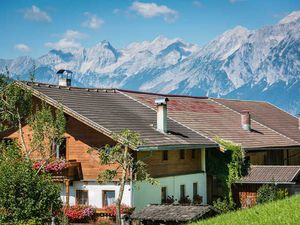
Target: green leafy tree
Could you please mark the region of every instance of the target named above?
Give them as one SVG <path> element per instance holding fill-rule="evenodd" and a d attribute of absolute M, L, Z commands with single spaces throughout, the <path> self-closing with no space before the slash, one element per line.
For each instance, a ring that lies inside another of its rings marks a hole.
<path fill-rule="evenodd" d="M 118 165 L 118 169 L 108 169 L 99 173 L 98 180 L 99 183 L 105 183 L 117 180 L 120 186 L 119 194 L 116 200 L 116 221 L 117 225 L 121 225 L 121 216 L 120 212 L 123 195 L 126 182 L 139 181 L 147 181 L 152 184 L 155 184 L 156 182 L 147 172 L 146 165 L 143 161 L 139 160 L 135 160 L 132 154 L 131 150 L 136 148 L 143 143 L 138 133 L 132 131 L 127 129 L 125 129 L 120 132 L 113 135 L 113 139 L 116 141 L 116 145 L 106 145 L 100 149 L 92 149 L 97 150 L 99 157 L 101 165 L 110 165 L 114 164 Z M 118 176 L 120 170 L 121 172 L 121 177 Z"/>
<path fill-rule="evenodd" d="M 48 106 L 42 103 L 41 107 L 37 107 L 35 112 L 30 116 L 29 120 L 29 124 L 32 131 L 32 135 L 30 143 L 31 147 L 30 153 L 33 152 L 38 152 L 44 160 L 52 157 L 56 152 L 55 147 L 61 145 L 64 135 L 66 123 L 62 107 L 55 110 L 53 110 Z"/>
<path fill-rule="evenodd" d="M 23 126 L 31 111 L 32 101 L 32 97 L 31 92 L 23 88 L 19 85 L 14 83 L 12 84 L 7 84 L 7 81 L 4 80 L 2 89 L 0 93 L 0 112 L 1 110 L 0 118 L 0 122 L 2 127 L 9 128 L 17 128 L 19 132 L 19 137 L 23 152 L 28 160 L 29 158 L 29 154 L 28 149 L 25 143 L 24 137 Z"/>
<path fill-rule="evenodd" d="M 31 161 L 26 160 L 20 152 L 19 146 L 12 142 L 8 144 L 0 143 L 0 224 L 20 224 L 32 222 L 32 224 L 45 224 L 50 222 L 53 212 L 59 211 L 62 205 L 60 198 L 60 187 L 52 181 L 50 176 L 46 174 L 37 174 L 35 169 L 33 169 Z"/>

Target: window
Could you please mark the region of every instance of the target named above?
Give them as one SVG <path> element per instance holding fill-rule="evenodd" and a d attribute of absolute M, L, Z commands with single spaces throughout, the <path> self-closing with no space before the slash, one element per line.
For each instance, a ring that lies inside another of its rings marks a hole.
<path fill-rule="evenodd" d="M 86 190 L 76 190 L 76 203 L 79 205 L 88 205 L 88 191 Z"/>
<path fill-rule="evenodd" d="M 184 150 L 180 150 L 179 155 L 180 153 L 180 159 L 184 159 L 185 157 L 185 151 Z"/>
<path fill-rule="evenodd" d="M 161 190 L 161 203 L 166 203 L 167 197 L 167 187 L 162 187 Z"/>
<path fill-rule="evenodd" d="M 195 149 L 192 149 L 192 159 L 195 159 L 196 154 Z"/>
<path fill-rule="evenodd" d="M 181 199 L 185 197 L 185 185 L 180 185 L 180 197 Z"/>
<path fill-rule="evenodd" d="M 59 149 L 58 150 L 56 145 L 56 157 L 59 158 L 66 159 L 67 151 L 67 142 L 65 137 L 62 141 L 63 142 L 59 145 Z"/>
<path fill-rule="evenodd" d="M 197 196 L 198 194 L 198 183 L 196 182 L 194 183 L 193 184 L 193 197 Z"/>
<path fill-rule="evenodd" d="M 5 144 L 9 144 L 13 142 L 13 139 L 11 138 L 4 138 L 3 141 Z"/>
<path fill-rule="evenodd" d="M 162 151 L 163 154 L 162 159 L 164 160 L 168 160 L 168 151 Z"/>
<path fill-rule="evenodd" d="M 111 205 L 115 202 L 115 191 L 108 190 L 110 191 L 103 191 L 103 204 L 102 202 L 103 207 Z"/>

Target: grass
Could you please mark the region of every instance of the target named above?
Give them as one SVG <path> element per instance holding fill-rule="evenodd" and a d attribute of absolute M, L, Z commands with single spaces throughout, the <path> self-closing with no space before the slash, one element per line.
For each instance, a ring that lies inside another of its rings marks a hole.
<path fill-rule="evenodd" d="M 188 225 L 261 225 L 294 225 L 300 224 L 300 195 L 294 196 L 281 200 L 261 205 L 259 205 L 249 209 L 240 210 L 224 214 L 206 220 L 195 222 Z"/>

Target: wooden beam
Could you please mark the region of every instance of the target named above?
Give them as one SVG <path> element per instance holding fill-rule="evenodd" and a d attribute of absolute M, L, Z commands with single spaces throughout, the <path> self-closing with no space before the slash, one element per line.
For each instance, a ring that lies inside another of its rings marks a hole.
<path fill-rule="evenodd" d="M 69 206 L 69 197 L 70 187 L 69 183 L 70 183 L 69 179 L 67 179 L 65 180 L 66 192 L 66 205 Z"/>

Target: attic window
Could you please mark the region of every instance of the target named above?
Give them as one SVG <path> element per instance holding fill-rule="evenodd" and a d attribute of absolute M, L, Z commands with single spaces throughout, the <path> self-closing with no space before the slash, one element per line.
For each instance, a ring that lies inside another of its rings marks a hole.
<path fill-rule="evenodd" d="M 162 160 L 164 161 L 168 160 L 168 151 L 162 151 Z"/>
<path fill-rule="evenodd" d="M 181 151 L 180 149 L 179 155 L 180 160 L 181 159 L 185 159 L 185 150 L 183 149 Z"/>
<path fill-rule="evenodd" d="M 191 158 L 194 159 L 195 159 L 195 155 L 196 155 L 195 149 L 192 149 L 192 153 L 190 154 L 192 154 Z"/>

